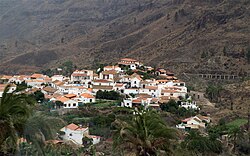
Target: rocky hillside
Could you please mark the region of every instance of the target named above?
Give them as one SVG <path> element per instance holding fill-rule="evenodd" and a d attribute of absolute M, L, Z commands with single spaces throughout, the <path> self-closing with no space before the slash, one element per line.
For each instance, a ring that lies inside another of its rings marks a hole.
<path fill-rule="evenodd" d="M 73 60 L 75 64 L 80 67 L 89 68 L 93 67 L 96 63 L 106 63 L 115 62 L 122 57 L 131 57 L 139 59 L 144 62 L 172 69 L 178 72 L 205 72 L 238 73 L 239 71 L 250 72 L 250 66 L 247 62 L 246 56 L 247 50 L 250 45 L 250 0 L 204 0 L 0 0 L 0 72 L 16 73 L 19 72 L 31 72 L 43 68 L 54 67 L 67 60 Z"/>

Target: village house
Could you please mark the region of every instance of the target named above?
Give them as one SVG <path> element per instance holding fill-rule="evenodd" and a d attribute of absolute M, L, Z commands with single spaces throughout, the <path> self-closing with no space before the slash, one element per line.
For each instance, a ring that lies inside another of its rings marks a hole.
<path fill-rule="evenodd" d="M 180 107 L 182 107 L 188 109 L 200 110 L 200 109 L 197 105 L 195 101 L 190 102 L 188 101 L 182 101 Z"/>
<path fill-rule="evenodd" d="M 121 102 L 121 107 L 126 107 L 131 108 L 138 107 L 142 106 L 146 108 L 147 107 L 151 104 L 151 101 L 153 104 L 152 99 L 153 98 L 138 97 L 134 98 L 132 98 L 124 99 L 122 103 Z"/>
<path fill-rule="evenodd" d="M 81 99 L 83 103 L 91 103 L 96 101 L 95 97 L 92 95 L 88 93 L 84 93 L 80 95 Z"/>
<path fill-rule="evenodd" d="M 100 79 L 92 81 L 93 85 L 96 86 L 113 86 L 114 85 L 113 81 L 104 79 Z"/>
<path fill-rule="evenodd" d="M 9 82 L 9 80 L 13 77 L 8 75 L 4 75 L 0 77 L 0 84 L 4 84 Z"/>
<path fill-rule="evenodd" d="M 104 91 L 112 91 L 113 90 L 113 86 L 109 86 L 99 85 L 93 85 L 93 89 L 92 87 L 94 93 L 98 92 L 99 90 Z"/>
<path fill-rule="evenodd" d="M 134 95 L 139 94 L 139 88 L 125 88 L 124 91 L 124 93 L 128 95 L 131 94 L 136 94 Z"/>
<path fill-rule="evenodd" d="M 101 79 L 114 80 L 115 77 L 118 77 L 118 74 L 116 70 L 106 70 L 108 71 L 104 71 L 99 74 L 100 75 L 99 78 Z"/>
<path fill-rule="evenodd" d="M 126 84 L 120 83 L 116 83 L 113 88 L 114 91 L 120 91 L 118 92 L 124 93 L 125 88 Z"/>
<path fill-rule="evenodd" d="M 59 135 L 63 140 L 67 141 L 71 141 L 75 144 L 79 145 L 83 145 L 83 137 L 88 137 L 86 138 L 92 139 L 92 144 L 96 144 L 100 142 L 100 138 L 102 137 L 98 136 L 90 135 L 89 132 L 89 127 L 84 127 L 80 125 L 79 126 L 75 124 L 72 123 L 64 127 L 60 130 L 63 133 Z"/>
<path fill-rule="evenodd" d="M 52 95 L 58 90 L 54 88 L 53 88 L 50 86 L 45 86 L 47 87 L 42 88 L 41 92 L 46 95 Z"/>
<path fill-rule="evenodd" d="M 81 83 L 86 84 L 90 83 L 93 79 L 94 75 L 94 71 L 90 70 L 78 70 L 74 71 L 71 75 L 71 82 L 75 83 L 79 83 L 77 84 Z"/>
<path fill-rule="evenodd" d="M 135 73 L 130 76 L 131 77 L 130 80 L 130 84 L 132 88 L 139 88 L 141 85 L 142 78 L 139 76 L 141 75 L 139 75 Z"/>
<path fill-rule="evenodd" d="M 90 92 L 87 90 L 89 89 L 83 86 L 77 85 L 69 85 L 67 86 L 68 92 L 68 94 L 75 94 L 79 96 L 81 94 L 86 92 Z"/>
<path fill-rule="evenodd" d="M 139 91 L 139 93 L 142 93 L 150 95 L 152 97 L 159 97 L 158 87 L 156 86 L 145 86 L 144 88 L 140 88 Z"/>
<path fill-rule="evenodd" d="M 121 61 L 117 63 L 121 66 L 124 66 L 130 68 L 132 70 L 138 69 L 136 68 L 141 65 L 139 61 L 129 58 L 124 58 L 120 60 Z"/>
<path fill-rule="evenodd" d="M 167 71 L 165 69 L 161 68 L 160 68 L 156 70 L 155 74 L 158 76 L 166 76 L 167 75 Z"/>
<path fill-rule="evenodd" d="M 122 70 L 119 66 L 105 66 L 103 69 L 103 71 L 109 71 L 114 70 L 119 73 L 123 71 Z"/>
<path fill-rule="evenodd" d="M 185 87 L 171 86 L 171 87 L 169 86 L 167 87 L 165 87 L 160 90 L 160 94 L 158 95 L 163 96 L 171 96 L 176 98 L 181 97 L 185 98 L 185 97 L 187 93 L 187 88 Z"/>
<path fill-rule="evenodd" d="M 200 115 L 199 115 L 192 117 L 184 119 L 184 120 L 181 121 L 183 122 L 177 125 L 176 124 L 176 128 L 184 130 L 198 129 L 202 129 L 201 130 L 206 128 L 206 124 L 211 122 L 211 118 L 209 117 L 204 116 Z"/>
<path fill-rule="evenodd" d="M 59 89 L 59 87 L 65 84 L 63 81 L 55 80 L 56 81 L 52 81 L 50 85 L 52 88 Z"/>
<path fill-rule="evenodd" d="M 57 80 L 62 82 L 63 81 L 67 78 L 66 77 L 62 75 L 54 75 L 52 77 L 51 76 L 52 82 Z"/>
<path fill-rule="evenodd" d="M 59 97 L 55 100 L 58 101 L 59 101 L 63 103 L 63 108 L 78 108 L 78 103 L 79 105 L 78 101 L 76 101 L 72 99 L 68 98 L 64 96 L 60 97 Z"/>
<path fill-rule="evenodd" d="M 30 76 L 26 75 L 14 75 L 13 77 L 9 79 L 9 83 L 13 83 L 20 84 L 26 80 L 29 80 L 30 78 Z"/>
<path fill-rule="evenodd" d="M 27 86 L 40 88 L 41 90 L 42 85 L 46 84 L 46 81 L 41 79 L 27 79 L 29 80 L 25 80 L 25 82 L 27 85 Z"/>

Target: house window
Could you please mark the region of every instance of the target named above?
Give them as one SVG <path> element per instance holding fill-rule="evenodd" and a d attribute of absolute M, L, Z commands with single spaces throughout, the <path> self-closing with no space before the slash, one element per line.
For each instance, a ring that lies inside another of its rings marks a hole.
<path fill-rule="evenodd" d="M 64 103 L 64 107 L 67 107 L 66 103 L 65 105 Z"/>
<path fill-rule="evenodd" d="M 92 102 L 92 99 L 90 99 L 90 102 Z"/>
<path fill-rule="evenodd" d="M 76 106 L 76 103 L 74 103 L 73 106 Z"/>
<path fill-rule="evenodd" d="M 71 107 L 71 104 L 68 104 L 68 107 Z"/>

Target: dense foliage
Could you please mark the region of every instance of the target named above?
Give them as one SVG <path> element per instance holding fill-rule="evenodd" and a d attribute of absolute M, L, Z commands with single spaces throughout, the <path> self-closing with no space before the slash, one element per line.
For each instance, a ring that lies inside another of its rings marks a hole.
<path fill-rule="evenodd" d="M 179 107 L 180 103 L 181 102 L 176 102 L 175 100 L 171 100 L 168 102 L 160 105 L 161 110 L 169 112 L 178 116 L 179 117 L 187 117 L 194 116 L 198 112 L 192 109 L 188 109 L 181 107 Z"/>
<path fill-rule="evenodd" d="M 156 155 L 161 150 L 165 151 L 165 155 L 171 153 L 172 148 L 171 147 L 171 143 L 176 137 L 176 131 L 168 127 L 164 122 L 156 111 L 148 110 L 149 111 L 144 110 L 140 111 L 135 111 L 132 117 L 131 121 L 116 120 L 113 125 L 115 127 L 113 139 L 114 139 L 114 148 L 117 150 L 126 150 L 126 147 L 133 147 L 133 148 L 138 156 L 152 155 Z"/>
<path fill-rule="evenodd" d="M 105 91 L 99 90 L 98 92 L 97 90 L 96 97 L 97 99 L 101 99 L 114 100 L 121 100 L 122 97 L 118 92 L 114 91 Z"/>
<path fill-rule="evenodd" d="M 0 103 L 0 155 L 3 154 L 20 152 L 18 143 L 21 138 L 25 140 L 29 143 L 33 145 L 37 152 L 44 155 L 44 151 L 45 141 L 49 139 L 52 139 L 58 129 L 58 128 L 62 126 L 63 121 L 57 118 L 51 117 L 46 116 L 41 113 L 37 113 L 34 111 L 35 101 L 34 97 L 31 95 L 23 94 L 14 92 L 12 93 L 8 93 L 10 86 L 7 86 L 4 91 Z"/>

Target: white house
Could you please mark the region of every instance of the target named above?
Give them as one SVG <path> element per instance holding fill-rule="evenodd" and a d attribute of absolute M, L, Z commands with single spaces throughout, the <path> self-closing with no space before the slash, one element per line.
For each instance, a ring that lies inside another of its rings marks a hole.
<path fill-rule="evenodd" d="M 156 86 L 145 86 L 142 88 L 140 88 L 139 93 L 142 94 L 147 94 L 151 96 L 152 97 L 159 97 L 158 87 Z"/>
<path fill-rule="evenodd" d="M 136 66 L 140 66 L 141 65 L 139 61 L 129 58 L 124 58 L 120 60 L 121 61 L 117 63 L 120 65 L 127 66 L 131 69 L 134 70 L 138 67 Z"/>
<path fill-rule="evenodd" d="M 65 77 L 66 76 L 60 75 L 54 75 L 51 77 L 52 81 L 52 82 L 57 80 L 60 81 L 64 81 Z"/>
<path fill-rule="evenodd" d="M 122 103 L 121 102 L 121 107 L 129 107 L 129 108 L 141 106 L 147 107 L 151 102 L 152 98 L 145 98 L 137 97 L 139 98 L 134 98 L 124 99 Z"/>
<path fill-rule="evenodd" d="M 211 118 L 209 117 L 204 116 L 200 115 L 199 115 L 192 117 L 182 120 L 182 123 L 175 126 L 178 127 L 176 128 L 188 130 L 193 129 L 202 129 L 206 128 L 206 124 L 205 122 L 209 123 L 211 122 Z"/>
<path fill-rule="evenodd" d="M 83 83 L 87 84 L 93 80 L 94 75 L 94 71 L 90 70 L 78 70 L 74 71 L 71 75 L 71 81 L 74 83 Z"/>
<path fill-rule="evenodd" d="M 63 139 L 64 140 L 68 141 L 69 140 L 76 144 L 81 145 L 82 145 L 82 140 L 83 136 L 89 135 L 89 129 L 88 127 L 84 127 L 76 125 L 72 123 L 73 124 L 70 124 L 64 127 L 59 131 L 61 131 L 65 133 L 66 134 L 62 135 Z"/>
<path fill-rule="evenodd" d="M 89 103 L 97 101 L 96 100 L 94 96 L 88 93 L 84 93 L 80 95 L 80 97 L 83 103 Z"/>
<path fill-rule="evenodd" d="M 121 91 L 119 92 L 124 93 L 125 87 L 126 84 L 120 83 L 116 83 L 113 88 L 115 91 Z"/>
<path fill-rule="evenodd" d="M 118 73 L 123 71 L 122 70 L 119 66 L 106 66 L 102 69 L 105 71 L 109 71 L 114 70 L 118 72 Z"/>
<path fill-rule="evenodd" d="M 125 90 L 124 88 L 124 93 L 127 94 L 139 94 L 139 88 L 126 88 Z"/>
<path fill-rule="evenodd" d="M 39 87 L 43 84 L 47 84 L 45 80 L 37 79 L 31 79 L 29 80 L 25 80 L 25 81 L 27 84 L 27 86 L 35 87 Z"/>
<path fill-rule="evenodd" d="M 134 73 L 135 74 L 131 75 L 131 79 L 130 80 L 131 87 L 138 88 L 140 87 L 140 82 L 141 84 L 142 79 L 138 74 Z"/>
<path fill-rule="evenodd" d="M 59 131 L 64 132 L 64 134 L 60 135 L 63 139 L 64 140 L 68 141 L 68 140 L 73 142 L 74 143 L 78 145 L 83 145 L 83 140 L 82 142 L 83 137 L 86 137 L 92 139 L 92 143 L 95 144 L 99 143 L 100 142 L 100 138 L 102 138 L 99 136 L 89 135 L 89 127 L 84 127 L 80 125 L 79 126 L 75 124 L 71 123 L 73 124 L 70 124 L 64 127 Z"/>
<path fill-rule="evenodd" d="M 100 76 L 100 79 L 112 80 L 118 75 L 116 70 L 108 70 L 101 72 L 99 78 Z"/>
<path fill-rule="evenodd" d="M 64 97 L 64 96 L 57 98 L 56 102 L 57 101 L 61 101 L 63 104 L 63 108 L 78 108 L 78 101 Z"/>
<path fill-rule="evenodd" d="M 197 106 L 196 102 L 192 101 L 194 102 L 190 102 L 186 101 L 188 102 L 181 102 L 180 108 L 181 107 L 188 109 L 200 110 L 201 109 Z"/>
<path fill-rule="evenodd" d="M 97 80 L 94 80 L 93 83 L 92 81 L 93 85 L 98 86 L 113 86 L 114 85 L 113 81 L 109 80 L 101 79 Z"/>

